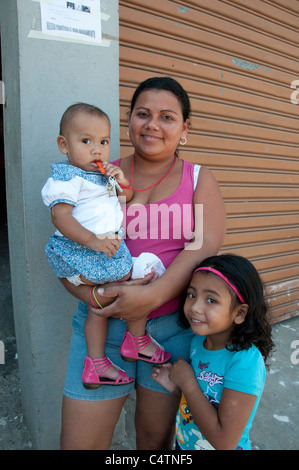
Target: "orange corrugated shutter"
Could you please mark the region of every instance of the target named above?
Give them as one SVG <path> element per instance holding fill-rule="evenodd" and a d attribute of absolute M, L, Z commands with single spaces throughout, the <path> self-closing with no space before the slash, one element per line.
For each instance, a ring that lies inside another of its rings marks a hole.
<path fill-rule="evenodd" d="M 120 71 L 121 157 L 132 151 L 127 135 L 126 115 L 129 101 L 137 84 L 149 76 L 168 75 L 177 79 L 189 93 L 192 104 L 192 123 L 186 147 L 180 149 L 180 157 L 204 165 L 212 169 L 221 187 L 228 214 L 228 231 L 222 251 L 238 253 L 249 258 L 260 272 L 269 293 L 273 323 L 299 314 L 299 94 L 291 85 L 299 87 L 298 47 L 299 43 L 299 2 L 295 0 L 230 0 L 190 1 L 154 0 L 149 2 L 129 0 L 119 2 L 120 28 Z"/>

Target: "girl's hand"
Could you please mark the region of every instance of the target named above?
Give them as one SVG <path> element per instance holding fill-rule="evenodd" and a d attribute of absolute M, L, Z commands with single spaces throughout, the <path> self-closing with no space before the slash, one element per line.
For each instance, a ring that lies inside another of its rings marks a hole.
<path fill-rule="evenodd" d="M 174 394 L 179 395 L 181 394 L 180 389 L 175 383 L 170 380 L 170 373 L 172 369 L 172 364 L 170 363 L 166 363 L 161 365 L 160 367 L 154 366 L 153 367 L 153 372 L 150 376 L 155 380 L 167 390 L 172 393 L 176 393 Z"/>
<path fill-rule="evenodd" d="M 183 358 L 179 357 L 177 361 L 173 363 L 172 367 L 169 373 L 169 379 L 173 382 L 182 390 L 185 388 L 188 388 L 188 383 L 194 382 L 195 379 L 196 385 L 197 383 L 192 366 L 186 362 Z"/>

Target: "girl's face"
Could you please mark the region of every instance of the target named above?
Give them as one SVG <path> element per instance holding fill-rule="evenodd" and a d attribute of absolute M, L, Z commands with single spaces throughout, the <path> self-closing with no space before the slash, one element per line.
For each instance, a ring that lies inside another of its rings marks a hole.
<path fill-rule="evenodd" d="M 241 323 L 245 320 L 246 313 L 243 315 L 246 310 L 241 305 L 231 310 L 232 296 L 230 290 L 225 281 L 218 276 L 212 273 L 197 272 L 193 276 L 187 292 L 187 296 L 184 307 L 184 312 L 189 322 L 193 332 L 198 335 L 207 336 L 207 341 L 208 349 L 221 349 L 227 346 L 233 329 L 235 324 Z"/>
<path fill-rule="evenodd" d="M 188 120 L 184 121 L 180 103 L 177 98 L 172 92 L 162 90 L 151 89 L 142 92 L 137 99 L 129 121 L 129 132 L 130 138 L 135 149 L 135 154 L 148 157 L 151 156 L 163 156 L 168 157 L 174 154 L 180 140 L 188 135 Z"/>
<path fill-rule="evenodd" d="M 62 153 L 67 154 L 70 164 L 79 168 L 85 171 L 99 171 L 95 161 L 105 162 L 109 160 L 110 142 L 110 126 L 109 122 L 105 116 L 102 117 L 90 115 L 85 113 L 77 113 L 72 119 L 66 131 L 65 136 L 59 136 L 57 140 L 59 149 Z"/>

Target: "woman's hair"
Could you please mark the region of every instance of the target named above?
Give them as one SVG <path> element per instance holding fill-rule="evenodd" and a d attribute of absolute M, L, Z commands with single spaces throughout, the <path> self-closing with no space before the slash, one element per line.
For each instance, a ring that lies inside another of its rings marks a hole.
<path fill-rule="evenodd" d="M 104 111 L 97 107 L 89 104 L 80 102 L 72 105 L 67 108 L 62 117 L 60 123 L 60 132 L 59 130 L 60 135 L 64 135 L 67 129 L 75 115 L 79 113 L 84 113 L 90 115 L 96 116 L 100 118 L 106 118 L 110 124 L 110 120 L 108 116 Z"/>
<path fill-rule="evenodd" d="M 138 97 L 144 91 L 153 89 L 158 90 L 170 91 L 172 93 L 176 96 L 180 104 L 182 109 L 183 119 L 185 122 L 190 116 L 191 110 L 190 101 L 187 93 L 184 89 L 176 80 L 169 77 L 152 77 L 140 83 L 136 89 L 134 93 L 131 101 L 130 112 L 132 112 Z"/>
<path fill-rule="evenodd" d="M 231 336 L 231 345 L 228 349 L 234 350 L 241 349 L 249 349 L 253 343 L 259 349 L 264 358 L 265 362 L 274 345 L 272 340 L 271 327 L 269 320 L 269 311 L 267 302 L 265 298 L 263 284 L 259 275 L 256 269 L 250 261 L 243 257 L 232 254 L 225 254 L 217 256 L 209 257 L 200 263 L 197 268 L 202 267 L 210 267 L 219 271 L 233 284 L 244 299 L 244 303 L 248 304 L 248 309 L 247 314 L 243 323 L 235 325 Z M 232 297 L 231 309 L 233 310 L 236 306 L 241 304 L 241 302 L 231 287 L 227 285 Z M 185 321 L 181 326 L 186 326 L 186 318 L 184 315 Z M 207 273 L 209 271 L 201 271 Z"/>

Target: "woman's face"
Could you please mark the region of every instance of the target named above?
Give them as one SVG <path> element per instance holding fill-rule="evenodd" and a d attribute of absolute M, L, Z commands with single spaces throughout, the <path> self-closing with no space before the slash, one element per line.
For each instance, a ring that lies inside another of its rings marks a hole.
<path fill-rule="evenodd" d="M 142 92 L 137 99 L 129 121 L 129 133 L 131 141 L 135 149 L 135 154 L 143 156 L 147 156 L 168 157 L 174 154 L 180 140 L 188 135 L 188 119 L 184 123 L 181 105 L 177 98 L 172 92 L 163 90 L 151 89 Z"/>

